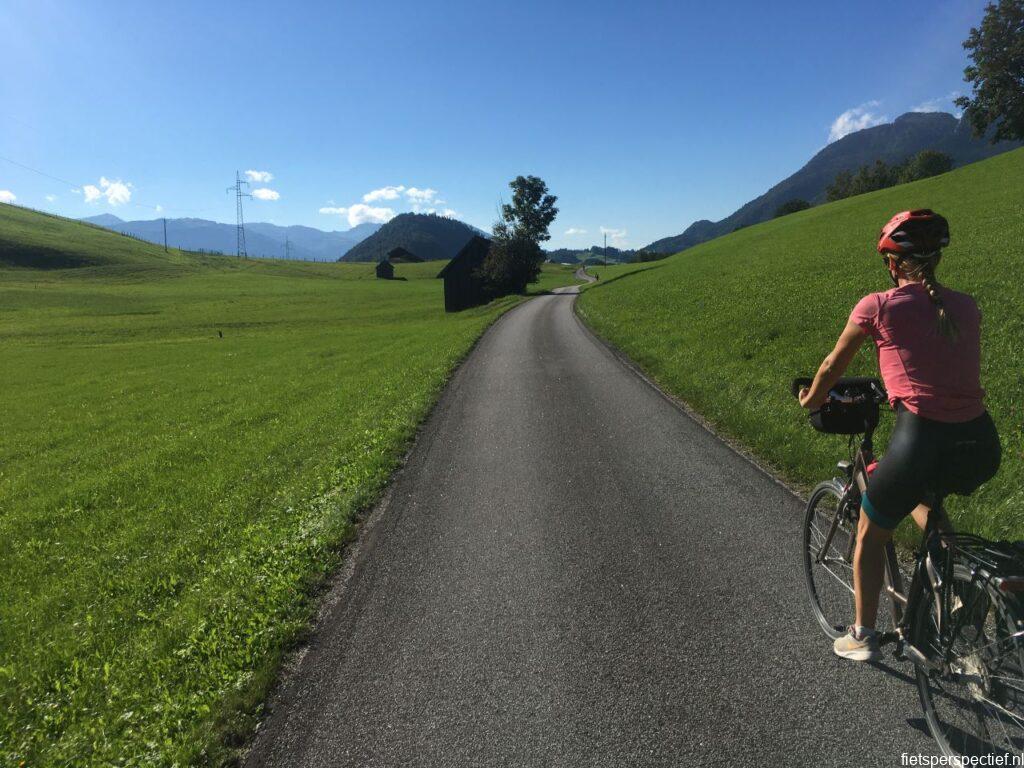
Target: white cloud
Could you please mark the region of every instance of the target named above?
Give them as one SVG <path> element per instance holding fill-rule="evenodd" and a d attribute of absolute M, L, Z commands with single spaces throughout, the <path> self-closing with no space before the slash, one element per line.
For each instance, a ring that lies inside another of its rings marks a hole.
<path fill-rule="evenodd" d="M 155 207 L 155 212 L 160 213 L 164 210 L 162 205 L 158 204 Z"/>
<path fill-rule="evenodd" d="M 245 174 L 249 182 L 268 183 L 272 181 L 274 177 L 272 173 L 267 171 L 250 170 L 246 170 Z"/>
<path fill-rule="evenodd" d="M 252 191 L 252 196 L 256 199 L 266 201 L 274 201 L 280 199 L 280 194 L 275 190 L 267 188 L 257 188 Z"/>
<path fill-rule="evenodd" d="M 82 187 L 86 203 L 94 203 L 105 197 L 110 205 L 115 207 L 127 203 L 131 200 L 133 185 L 119 180 L 111 180 L 101 175 L 99 186 L 88 184 Z"/>
<path fill-rule="evenodd" d="M 618 229 L 601 226 L 600 229 L 600 233 L 607 236 L 613 245 L 620 248 L 626 245 L 627 230 L 623 229 Z"/>
<path fill-rule="evenodd" d="M 370 191 L 362 195 L 363 202 L 347 206 L 337 206 L 334 200 L 329 200 L 327 205 L 319 209 L 321 214 L 338 215 L 347 219 L 351 226 L 369 222 L 378 223 L 385 223 L 396 215 L 395 207 L 376 207 L 368 204 L 380 201 L 399 201 L 398 206 L 411 208 L 413 212 L 439 215 L 452 218 L 461 217 L 460 213 L 454 209 L 446 206 L 446 201 L 440 198 L 437 189 L 429 188 L 408 187 L 402 184 L 384 186 Z M 258 190 L 254 190 L 253 195 L 257 194 Z"/>
<path fill-rule="evenodd" d="M 54 202 L 57 200 L 57 196 L 53 194 L 46 194 L 45 199 L 49 202 Z"/>
<path fill-rule="evenodd" d="M 948 111 L 958 113 L 958 111 L 952 103 L 955 99 L 962 95 L 961 91 L 955 90 L 943 96 L 925 101 L 911 108 L 910 112 L 931 112 Z"/>
<path fill-rule="evenodd" d="M 396 185 L 394 186 L 387 186 L 373 190 L 363 195 L 363 199 L 364 203 L 369 203 L 381 200 L 395 200 L 399 198 L 400 194 L 406 190 L 405 185 Z"/>
<path fill-rule="evenodd" d="M 421 189 L 414 187 L 410 187 L 404 191 L 406 195 L 413 202 L 422 204 L 442 202 L 435 199 L 438 194 L 436 190 L 429 188 Z"/>
<path fill-rule="evenodd" d="M 564 234 L 567 236 L 576 236 L 586 234 L 586 230 L 581 228 L 573 227 L 568 228 Z"/>
<path fill-rule="evenodd" d="M 333 206 L 323 207 L 318 210 L 322 214 L 333 214 L 346 218 L 351 227 L 364 223 L 386 223 L 396 215 L 394 210 L 390 208 L 369 206 L 361 203 L 346 207 L 337 207 Z"/>
<path fill-rule="evenodd" d="M 15 194 L 9 190 L 0 189 L 0 203 L 13 203 L 17 198 Z"/>
<path fill-rule="evenodd" d="M 828 143 L 831 143 L 853 132 L 888 122 L 889 118 L 885 115 L 881 115 L 873 111 L 880 106 L 880 101 L 873 100 L 847 110 L 838 116 L 833 122 L 830 128 Z"/>

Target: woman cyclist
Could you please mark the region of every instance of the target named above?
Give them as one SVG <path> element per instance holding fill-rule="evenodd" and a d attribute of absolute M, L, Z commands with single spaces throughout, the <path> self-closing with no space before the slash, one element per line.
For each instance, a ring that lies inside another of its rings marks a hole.
<path fill-rule="evenodd" d="M 825 358 L 811 386 L 800 392 L 800 405 L 811 410 L 820 408 L 866 338 L 870 337 L 876 345 L 880 372 L 898 417 L 886 453 L 870 476 L 862 504 L 854 556 L 855 620 L 848 633 L 833 645 L 836 655 L 863 662 L 879 658 L 875 625 L 883 573 L 884 549 L 898 523 L 909 514 L 922 529 L 937 495 L 948 493 L 970 494 L 996 473 L 1002 456 L 997 432 L 984 406 L 980 377 L 980 312 L 972 296 L 940 286 L 934 275 L 943 249 L 949 242 L 948 222 L 941 216 L 926 209 L 897 213 L 883 228 L 877 245 L 895 288 L 864 297 L 855 307 L 832 353 Z"/>

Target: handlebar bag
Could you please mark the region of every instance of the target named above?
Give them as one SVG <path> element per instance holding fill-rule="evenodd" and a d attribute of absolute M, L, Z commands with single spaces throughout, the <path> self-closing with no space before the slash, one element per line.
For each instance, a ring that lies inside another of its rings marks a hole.
<path fill-rule="evenodd" d="M 861 434 L 874 430 L 879 421 L 879 405 L 872 401 L 867 401 L 852 403 L 843 403 L 830 400 L 825 403 L 820 410 L 811 412 L 809 416 L 810 423 L 817 431 L 828 434 L 836 434 L 849 435 Z"/>

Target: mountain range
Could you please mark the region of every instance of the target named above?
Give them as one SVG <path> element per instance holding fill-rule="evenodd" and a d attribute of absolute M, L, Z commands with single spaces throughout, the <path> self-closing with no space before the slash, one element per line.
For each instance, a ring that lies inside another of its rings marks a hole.
<path fill-rule="evenodd" d="M 1000 142 L 993 144 L 986 138 L 975 137 L 968 122 L 943 112 L 907 113 L 897 118 L 894 122 L 856 131 L 830 144 L 820 151 L 801 169 L 720 221 L 701 220 L 692 224 L 681 234 L 655 241 L 643 249 L 660 253 L 674 253 L 743 227 L 770 219 L 782 204 L 795 199 L 804 199 L 813 204 L 824 202 L 827 188 L 839 172 L 845 170 L 854 171 L 879 159 L 889 164 L 898 163 L 923 150 L 929 149 L 947 153 L 952 159 L 955 168 L 1022 146 L 1017 142 Z"/>
<path fill-rule="evenodd" d="M 488 235 L 480 230 L 455 219 L 431 214 L 404 213 L 398 215 L 382 226 L 373 234 L 351 248 L 340 260 L 347 262 L 378 262 L 385 258 L 390 251 L 397 247 L 402 247 L 426 261 L 450 259 L 476 234 Z"/>
<path fill-rule="evenodd" d="M 382 225 L 370 223 L 361 224 L 346 231 L 326 231 L 304 226 L 280 226 L 268 223 L 255 222 L 245 224 L 247 253 L 251 256 L 326 261 L 336 260 L 360 242 L 375 233 Z M 196 218 L 166 218 L 168 245 L 187 250 L 220 252 L 227 255 L 234 255 L 236 251 L 236 225 Z M 163 243 L 163 219 L 125 221 L 112 214 L 102 214 L 83 219 L 83 221 L 159 244 Z"/>

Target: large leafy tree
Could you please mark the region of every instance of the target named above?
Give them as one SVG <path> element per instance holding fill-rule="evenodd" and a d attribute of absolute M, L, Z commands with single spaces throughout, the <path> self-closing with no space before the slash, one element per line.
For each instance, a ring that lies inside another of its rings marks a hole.
<path fill-rule="evenodd" d="M 501 216 L 494 226 L 493 234 L 496 239 L 507 239 L 523 237 L 537 244 L 550 239 L 549 228 L 559 210 L 554 206 L 558 199 L 549 193 L 546 183 L 540 177 L 519 175 L 509 185 L 512 191 L 512 202 L 501 205 Z"/>
<path fill-rule="evenodd" d="M 972 29 L 968 38 L 963 44 L 973 63 L 964 70 L 965 80 L 972 85 L 973 95 L 958 98 L 955 103 L 962 108 L 976 135 L 983 135 L 994 125 L 992 140 L 1024 140 L 1024 0 L 1000 0 L 987 6 L 980 27 Z"/>
<path fill-rule="evenodd" d="M 479 271 L 489 295 L 495 297 L 512 293 L 524 293 L 528 284 L 537 281 L 545 257 L 539 243 L 550 239 L 549 228 L 559 210 L 555 206 L 557 198 L 550 194 L 544 181 L 536 176 L 519 176 L 509 184 L 512 191 L 512 201 L 501 206 L 500 217 L 493 227 L 493 244 Z"/>

